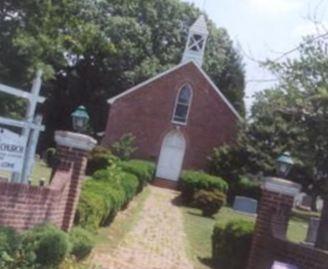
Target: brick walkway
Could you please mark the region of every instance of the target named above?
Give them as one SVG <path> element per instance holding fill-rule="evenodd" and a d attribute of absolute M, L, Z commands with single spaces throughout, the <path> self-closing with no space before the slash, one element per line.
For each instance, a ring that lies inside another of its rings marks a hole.
<path fill-rule="evenodd" d="M 185 252 L 185 234 L 183 228 L 182 214 L 177 206 L 172 204 L 172 200 L 177 196 L 177 192 L 150 186 L 151 192 L 145 203 L 144 207 L 141 213 L 139 221 L 126 237 L 121 245 L 112 253 L 96 253 L 92 262 L 100 269 L 194 269 L 191 263 L 188 259 Z"/>

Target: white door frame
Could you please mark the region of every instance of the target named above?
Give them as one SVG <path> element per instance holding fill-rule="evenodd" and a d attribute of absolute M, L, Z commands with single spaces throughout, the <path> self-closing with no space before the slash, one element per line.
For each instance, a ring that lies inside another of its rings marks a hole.
<path fill-rule="evenodd" d="M 175 130 L 170 132 L 164 137 L 161 148 L 160 154 L 158 160 L 156 172 L 156 177 L 173 181 L 178 181 L 182 168 L 184 158 L 186 149 L 186 141 L 183 135 L 180 131 Z"/>

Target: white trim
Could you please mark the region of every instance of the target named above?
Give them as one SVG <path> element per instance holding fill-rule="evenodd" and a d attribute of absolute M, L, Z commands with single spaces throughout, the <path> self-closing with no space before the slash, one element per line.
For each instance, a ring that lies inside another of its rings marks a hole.
<path fill-rule="evenodd" d="M 271 177 L 267 177 L 266 179 L 265 177 L 265 181 L 263 184 L 263 188 L 269 191 L 278 193 L 294 197 L 298 194 L 299 194 L 301 189 L 301 185 L 293 182 L 278 178 Z"/>
<path fill-rule="evenodd" d="M 89 136 L 77 133 L 74 133 L 66 131 L 56 131 L 55 134 L 55 141 L 58 145 L 63 146 L 65 146 L 69 148 L 79 149 L 81 150 L 90 151 L 96 146 L 97 142 L 96 140 Z"/>
<path fill-rule="evenodd" d="M 109 99 L 106 101 L 110 104 L 113 104 L 116 100 L 135 91 L 144 86 L 166 75 L 174 71 L 187 64 L 188 64 L 188 62 L 184 62 L 169 69 L 159 74 L 154 77 L 147 80 L 125 91 L 120 94 Z"/>
<path fill-rule="evenodd" d="M 179 90 L 177 96 L 176 94 L 175 105 L 173 110 L 172 119 L 171 117 L 171 122 L 175 124 L 178 124 L 186 126 L 188 122 L 190 110 L 191 105 L 193 98 L 193 90 L 192 86 L 188 83 L 185 83 Z M 187 86 L 190 89 L 191 93 L 191 95 L 189 100 L 187 113 L 185 122 L 181 122 L 174 120 L 178 104 L 178 102 L 182 89 Z"/>
<path fill-rule="evenodd" d="M 191 61 L 180 63 L 180 64 L 173 67 L 164 72 L 160 73 L 160 74 L 137 85 L 129 89 L 118 95 L 111 98 L 106 101 L 110 104 L 113 104 L 116 100 L 135 91 L 152 82 L 186 65 L 190 63 L 193 63 L 198 69 L 205 78 L 215 90 L 217 93 L 238 119 L 243 122 L 243 119 L 232 105 L 222 93 L 206 73 L 200 66 L 198 66 L 196 62 L 192 60 L 189 60 Z"/>

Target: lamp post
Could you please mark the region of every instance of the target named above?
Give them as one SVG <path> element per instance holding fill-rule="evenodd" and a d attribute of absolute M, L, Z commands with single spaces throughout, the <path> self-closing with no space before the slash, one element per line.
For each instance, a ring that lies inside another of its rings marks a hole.
<path fill-rule="evenodd" d="M 294 164 L 294 162 L 289 152 L 286 152 L 279 156 L 276 161 L 277 171 L 278 176 L 283 178 L 287 177 L 291 169 Z"/>
<path fill-rule="evenodd" d="M 74 131 L 81 133 L 83 133 L 86 131 L 88 124 L 90 118 L 85 107 L 84 106 L 80 106 L 71 114 L 73 127 Z"/>

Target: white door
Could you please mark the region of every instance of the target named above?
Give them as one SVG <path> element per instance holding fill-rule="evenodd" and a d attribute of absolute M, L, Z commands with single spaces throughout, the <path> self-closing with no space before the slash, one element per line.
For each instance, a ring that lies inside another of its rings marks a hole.
<path fill-rule="evenodd" d="M 185 140 L 183 136 L 180 132 L 174 131 L 166 135 L 163 141 L 162 145 L 156 173 L 156 177 L 170 180 L 174 181 L 178 181 L 181 172 L 185 150 L 186 145 Z"/>

